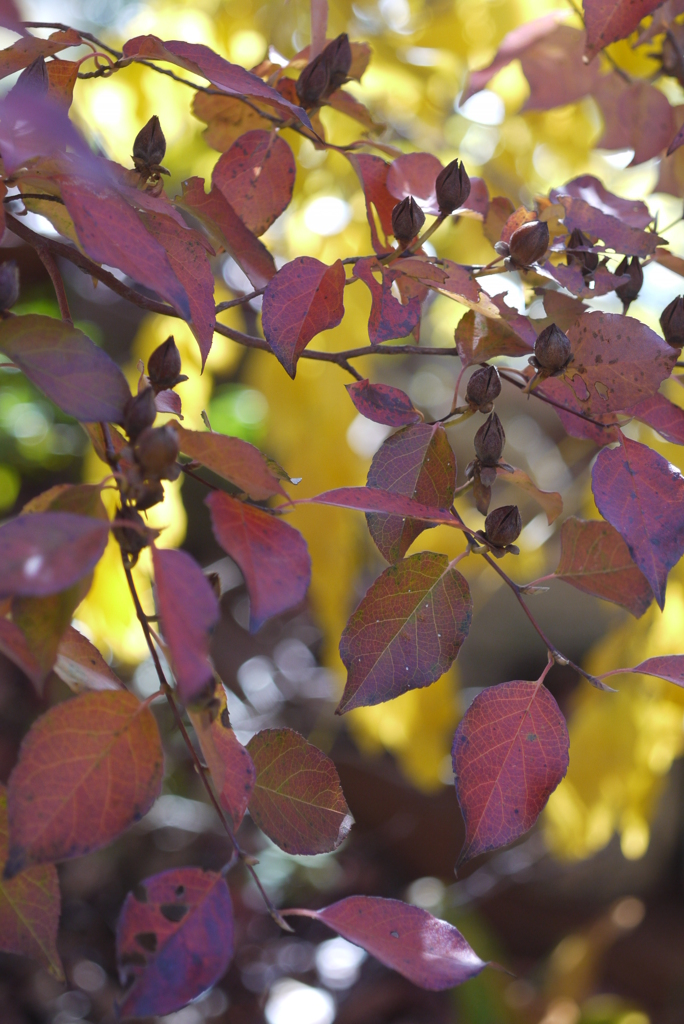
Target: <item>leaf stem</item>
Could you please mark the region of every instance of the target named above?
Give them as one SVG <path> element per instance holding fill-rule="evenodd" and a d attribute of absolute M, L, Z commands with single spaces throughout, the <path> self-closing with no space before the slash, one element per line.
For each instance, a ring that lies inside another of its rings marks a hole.
<path fill-rule="evenodd" d="M 47 246 L 43 245 L 36 245 L 35 248 L 38 256 L 45 267 L 51 279 L 55 292 L 62 320 L 66 323 L 73 326 L 73 322 L 70 311 L 64 283 L 56 261 L 54 257 Z"/>

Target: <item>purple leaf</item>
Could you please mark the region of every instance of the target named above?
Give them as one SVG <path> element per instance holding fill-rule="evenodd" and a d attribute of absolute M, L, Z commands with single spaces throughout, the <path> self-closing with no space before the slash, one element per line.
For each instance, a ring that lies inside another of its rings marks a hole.
<path fill-rule="evenodd" d="M 345 385 L 355 407 L 364 417 L 375 422 L 394 427 L 421 422 L 422 415 L 413 405 L 409 397 L 402 390 L 383 384 L 372 384 L 366 379 Z"/>
<path fill-rule="evenodd" d="M 65 512 L 42 512 L 28 515 L 22 515 L 0 526 L 0 598 L 11 596 L 39 597 L 57 593 L 71 586 L 92 570 L 102 556 L 108 540 L 109 522 Z"/>
<path fill-rule="evenodd" d="M 369 339 L 373 345 L 389 340 L 406 337 L 419 324 L 421 313 L 421 303 L 418 297 L 412 297 L 406 304 L 402 304 L 392 293 L 392 287 L 396 274 L 389 270 L 371 256 L 358 261 L 354 266 L 353 276 L 363 281 L 371 292 L 372 301 L 371 312 L 368 324 Z M 382 279 L 378 282 L 374 274 L 379 274 Z"/>
<path fill-rule="evenodd" d="M 684 410 L 670 401 L 661 394 L 657 393 L 643 399 L 627 411 L 632 415 L 655 430 L 670 443 L 679 444 L 684 444 Z"/>
<path fill-rule="evenodd" d="M 410 497 L 373 487 L 346 487 L 327 491 L 306 500 L 312 503 L 344 507 L 365 512 L 377 512 L 410 517 L 434 523 L 439 523 L 459 528 L 464 526 L 458 515 L 448 510 L 426 506 Z"/>

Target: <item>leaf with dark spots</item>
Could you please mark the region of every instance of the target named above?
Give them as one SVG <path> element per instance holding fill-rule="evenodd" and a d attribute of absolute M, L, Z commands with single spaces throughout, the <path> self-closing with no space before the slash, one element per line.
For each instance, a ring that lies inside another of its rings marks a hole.
<path fill-rule="evenodd" d="M 118 1010 L 122 1018 L 164 1016 L 184 1007 L 218 982 L 229 966 L 234 953 L 234 918 L 229 889 L 221 874 L 192 867 L 181 867 L 144 879 L 147 899 L 142 903 L 130 892 L 126 898 L 118 921 L 116 936 L 117 958 L 122 983 L 134 979 Z M 177 894 L 180 887 L 182 891 L 182 902 Z"/>
<path fill-rule="evenodd" d="M 477 363 L 481 363 L 500 355 L 517 356 L 532 355 L 534 347 L 534 341 L 530 344 L 528 338 L 522 337 L 502 319 L 493 319 L 470 310 L 460 319 L 455 332 L 455 343 L 460 357 L 464 365 L 468 366 Z"/>
<path fill-rule="evenodd" d="M 530 829 L 567 771 L 569 739 L 565 720 L 554 698 L 542 683 L 516 680 L 487 688 L 475 698 L 458 727 L 453 742 L 452 759 L 457 795 L 466 828 L 466 838 L 457 863 L 459 867 L 478 855 L 510 843 Z"/>
<path fill-rule="evenodd" d="M 617 417 L 612 413 L 596 414 L 585 411 L 584 405 L 576 396 L 574 390 L 559 378 L 548 378 L 535 388 L 539 393 L 548 397 L 554 402 L 554 410 L 558 416 L 565 430 L 570 436 L 593 441 L 599 447 L 619 440 L 619 431 L 617 425 Z"/>
<path fill-rule="evenodd" d="M 670 401 L 663 395 L 656 393 L 641 400 L 634 406 L 627 411 L 637 419 L 656 430 L 668 442 L 676 444 L 684 444 L 684 410 Z"/>
<path fill-rule="evenodd" d="M 396 900 L 370 896 L 350 896 L 318 911 L 312 915 L 348 941 L 360 946 L 386 966 L 396 971 L 414 984 L 428 990 L 441 991 L 461 984 L 480 973 L 488 963 L 480 959 L 461 934 L 454 926 L 433 916 L 421 908 Z"/>
<path fill-rule="evenodd" d="M 376 512 L 409 517 L 431 523 L 448 525 L 459 528 L 464 527 L 461 519 L 450 510 L 427 506 L 410 497 L 374 487 L 346 487 L 330 490 L 305 500 L 312 503 L 343 507 L 365 512 Z"/>
<path fill-rule="evenodd" d="M 363 281 L 370 291 L 372 300 L 370 317 L 368 323 L 369 339 L 373 345 L 389 340 L 406 337 L 419 324 L 421 313 L 421 304 L 418 297 L 412 297 L 404 305 L 392 293 L 395 274 L 372 257 L 368 257 L 358 261 L 354 266 L 353 276 Z M 380 274 L 380 282 L 376 279 L 375 274 Z"/>
<path fill-rule="evenodd" d="M 255 289 L 264 288 L 276 273 L 276 267 L 272 256 L 261 241 L 248 229 L 225 197 L 217 188 L 212 187 L 210 194 L 205 193 L 203 178 L 192 177 L 182 183 L 182 199 L 176 200 L 178 206 L 197 218 L 204 228 L 216 251 L 225 250 L 236 262 L 248 278 Z"/>
<path fill-rule="evenodd" d="M 249 805 L 250 813 L 255 822 L 272 841 L 288 854 L 309 855 L 329 852 L 337 848 L 348 834 L 352 821 L 340 784 L 338 773 L 331 759 L 293 729 L 265 729 L 253 736 L 246 747 L 256 768 L 256 781 Z"/>
<path fill-rule="evenodd" d="M 398 157 L 389 165 L 387 176 L 387 188 L 397 202 L 402 200 L 411 195 L 426 214 L 439 215 L 439 207 L 436 196 L 435 187 L 436 178 L 444 168 L 441 163 L 432 153 L 408 153 Z"/>
<path fill-rule="evenodd" d="M 413 405 L 409 396 L 399 389 L 381 383 L 372 384 L 366 379 L 346 385 L 348 393 L 358 412 L 368 419 L 388 426 L 397 427 L 422 422 L 422 415 Z"/>
<path fill-rule="evenodd" d="M 587 33 L 586 55 L 591 59 L 602 49 L 614 41 L 628 37 L 638 26 L 640 21 L 662 4 L 662 0 L 583 0 L 584 17 Z"/>
<path fill-rule="evenodd" d="M 13 877 L 29 865 L 65 860 L 96 850 L 112 841 L 147 812 L 160 792 L 163 770 L 163 756 L 157 722 L 148 707 L 127 691 L 87 693 L 57 704 L 36 720 L 22 742 L 19 755 L 8 784 L 10 850 L 4 877 Z"/>
<path fill-rule="evenodd" d="M 51 317 L 33 314 L 5 319 L 0 326 L 0 349 L 19 367 L 29 380 L 59 407 L 62 411 L 80 421 L 122 422 L 124 408 L 130 396 L 130 389 L 121 371 L 109 356 L 99 348 L 81 331 L 69 324 Z"/>
<path fill-rule="evenodd" d="M 621 535 L 627 544 L 632 558 L 650 584 L 659 607 L 663 608 L 668 573 L 684 552 L 684 481 L 679 470 L 647 446 L 623 437 L 619 448 L 601 450 L 592 470 L 592 488 L 596 504 L 601 514 Z"/>
<path fill-rule="evenodd" d="M 448 440 L 444 427 L 440 424 L 416 423 L 405 427 L 389 437 L 380 447 L 373 458 L 367 480 L 368 486 L 407 496 L 427 506 L 449 508 L 453 501 L 456 479 L 456 459 Z M 403 557 L 413 541 L 425 528 L 425 523 L 415 519 L 389 515 L 367 514 L 367 520 L 370 533 L 383 556 L 390 562 L 396 562 Z"/>
<path fill-rule="evenodd" d="M 645 202 L 617 196 L 606 189 L 599 179 L 586 173 L 551 191 L 550 197 L 555 203 L 560 195 L 565 195 L 582 200 L 590 206 L 618 219 L 634 228 L 645 229 L 654 218 Z"/>
<path fill-rule="evenodd" d="M 186 551 L 163 549 L 152 546 L 157 601 L 162 631 L 171 655 L 171 662 L 181 702 L 186 705 L 196 700 L 213 681 L 213 669 L 208 659 L 210 634 L 219 618 L 218 600 L 209 582 L 197 563 Z"/>
<path fill-rule="evenodd" d="M 269 283 L 263 296 L 262 327 L 270 347 L 290 376 L 294 379 L 298 358 L 315 335 L 339 325 L 344 315 L 343 297 L 345 280 L 344 267 L 339 259 L 331 267 L 311 257 L 299 257 L 284 266 Z"/>
<path fill-rule="evenodd" d="M 346 155 L 358 175 L 364 193 L 367 217 L 370 229 L 372 246 L 375 252 L 380 254 L 388 251 L 389 246 L 387 239 L 393 235 L 392 212 L 397 202 L 396 197 L 392 195 L 387 186 L 389 164 L 379 157 L 368 154 L 348 153 Z M 384 235 L 383 241 L 379 237 L 376 225 L 374 210 Z"/>
<path fill-rule="evenodd" d="M 92 570 L 104 552 L 109 535 L 109 523 L 88 517 L 64 512 L 45 512 L 29 515 L 22 515 L 0 526 L 0 597 L 15 596 L 44 596 L 57 593 L 71 586 Z"/>
<path fill-rule="evenodd" d="M 221 546 L 236 562 L 244 576 L 250 599 L 250 631 L 255 632 L 270 618 L 298 605 L 304 600 L 311 579 L 311 564 L 306 544 L 300 533 L 281 519 L 265 510 L 237 500 L 221 492 L 214 492 L 205 499 L 211 514 L 214 535 Z"/>
<path fill-rule="evenodd" d="M 20 668 L 31 681 L 39 692 L 45 676 L 44 668 L 37 659 L 34 652 L 30 646 L 26 636 L 16 623 L 5 618 L 0 618 L 0 652 L 12 662 Z"/>
<path fill-rule="evenodd" d="M 661 238 L 655 233 L 642 230 L 631 226 L 617 217 L 603 212 L 582 199 L 561 195 L 558 200 L 566 212 L 563 222 L 569 233 L 577 229 L 590 236 L 594 236 L 602 240 L 606 247 L 624 255 L 635 255 L 643 258 L 654 253 L 658 245 L 663 244 L 665 240 Z"/>
<path fill-rule="evenodd" d="M 348 622 L 340 640 L 340 655 L 348 671 L 347 683 L 336 713 L 342 713 L 356 707 L 375 705 L 392 699 L 410 690 L 430 685 L 449 669 L 468 633 L 472 615 L 472 602 L 467 580 L 449 564 L 447 556 L 428 552 L 421 552 L 389 567 L 371 586 Z"/>
<path fill-rule="evenodd" d="M 585 521 L 570 516 L 562 525 L 560 561 L 554 576 L 584 592 L 623 606 L 638 619 L 646 610 L 653 600 L 653 593 L 645 577 L 633 561 L 626 543 L 614 527 L 603 521 Z"/>
<path fill-rule="evenodd" d="M 60 913 L 60 893 L 57 872 L 52 863 L 28 868 L 10 881 L 0 877 L 0 950 L 5 953 L 12 953 L 30 957 L 49 971 L 51 975 L 59 981 L 64 981 L 64 974 L 56 943 Z M 4 866 L 7 859 L 8 849 L 8 823 L 6 787 L 0 784 L 0 865 Z"/>
<path fill-rule="evenodd" d="M 286 141 L 274 132 L 258 129 L 242 134 L 219 159 L 212 172 L 212 182 L 223 194 L 232 207 L 248 228 L 257 236 L 263 234 L 290 203 L 294 186 L 296 167 L 293 153 Z"/>
<path fill-rule="evenodd" d="M 74 692 L 79 693 L 85 690 L 119 690 L 123 688 L 122 683 L 106 662 L 97 648 L 81 633 L 72 626 L 68 626 L 58 646 L 54 671 Z"/>
<path fill-rule="evenodd" d="M 178 434 L 182 452 L 228 481 L 257 501 L 265 499 L 278 494 L 287 497 L 280 480 L 270 465 L 268 459 L 256 447 L 241 439 L 210 431 L 194 431 L 185 429 L 178 424 L 174 427 Z"/>
<path fill-rule="evenodd" d="M 203 755 L 216 789 L 220 803 L 230 816 L 234 830 L 238 829 L 248 805 L 255 784 L 256 772 L 249 752 L 237 739 L 230 725 L 225 689 L 218 685 L 208 706 L 200 711 L 189 710 L 188 714 L 193 724 Z"/>

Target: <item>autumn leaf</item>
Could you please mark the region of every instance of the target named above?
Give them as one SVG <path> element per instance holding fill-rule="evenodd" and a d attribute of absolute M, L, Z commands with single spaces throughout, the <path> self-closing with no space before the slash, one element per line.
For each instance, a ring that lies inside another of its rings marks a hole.
<path fill-rule="evenodd" d="M 634 406 L 627 410 L 631 415 L 654 429 L 668 442 L 676 444 L 684 444 L 684 410 L 670 401 L 663 395 L 656 393 L 642 399 Z"/>
<path fill-rule="evenodd" d="M 208 124 L 203 136 L 207 144 L 220 152 L 226 152 L 240 136 L 249 130 L 270 128 L 270 122 L 253 109 L 237 98 L 215 94 L 209 94 L 197 91 L 192 102 L 192 111 L 195 117 Z"/>
<path fill-rule="evenodd" d="M 234 830 L 238 829 L 248 805 L 256 781 L 256 771 L 249 752 L 237 739 L 230 723 L 225 689 L 219 684 L 209 705 L 201 710 L 189 710 L 188 714 L 193 724 L 201 750 L 215 786 L 221 806 L 228 812 Z"/>
<path fill-rule="evenodd" d="M 76 694 L 86 690 L 100 691 L 105 690 L 121 690 L 124 686 L 97 649 L 82 633 L 69 625 L 59 643 L 54 671 Z"/>
<path fill-rule="evenodd" d="M 605 149 L 634 149 L 634 154 L 629 166 L 642 163 L 660 154 L 670 143 L 674 130 L 674 122 L 671 104 L 663 93 L 648 82 L 639 81 L 628 84 L 614 72 L 610 75 L 601 76 L 594 91 L 594 96 L 602 112 L 605 126 L 604 135 L 597 141 L 597 147 Z"/>
<path fill-rule="evenodd" d="M 287 497 L 280 480 L 269 464 L 269 460 L 254 446 L 239 438 L 224 435 L 216 432 L 187 430 L 176 423 L 175 429 L 178 434 L 182 452 L 236 486 L 257 501 L 265 499 L 278 494 Z"/>
<path fill-rule="evenodd" d="M 551 190 L 550 197 L 555 203 L 560 195 L 565 195 L 579 199 L 634 228 L 644 229 L 652 222 L 653 216 L 645 202 L 616 195 L 608 190 L 597 177 L 585 173 L 573 179 L 563 185 Z"/>
<path fill-rule="evenodd" d="M 436 197 L 435 182 L 443 167 L 440 161 L 432 153 L 408 153 L 396 158 L 389 166 L 387 177 L 387 189 L 398 203 L 411 194 L 426 214 L 439 215 L 439 205 Z"/>
<path fill-rule="evenodd" d="M 373 512 L 409 517 L 422 520 L 428 523 L 439 523 L 459 528 L 464 526 L 458 515 L 447 509 L 442 509 L 425 505 L 411 497 L 374 487 L 343 487 L 324 492 L 307 500 L 312 503 L 323 504 L 352 509 L 368 513 Z"/>
<path fill-rule="evenodd" d="M 406 337 L 419 324 L 421 312 L 421 304 L 418 298 L 414 297 L 404 304 L 397 299 L 392 293 L 395 275 L 372 257 L 367 257 L 355 263 L 352 276 L 363 281 L 371 293 L 372 304 L 368 325 L 369 339 L 373 345 L 389 340 Z M 380 282 L 376 281 L 375 273 L 380 275 Z"/>
<path fill-rule="evenodd" d="M 607 248 L 626 255 L 635 255 L 643 258 L 653 254 L 658 246 L 665 241 L 654 232 L 648 232 L 632 226 L 615 216 L 606 213 L 580 198 L 574 198 L 569 195 L 559 195 L 559 201 L 566 211 L 563 223 L 569 232 L 578 229 L 590 236 L 595 236 L 602 240 Z"/>
<path fill-rule="evenodd" d="M 358 412 L 368 419 L 388 426 L 397 427 L 422 422 L 422 415 L 413 405 L 409 396 L 399 389 L 380 383 L 372 384 L 366 379 L 345 385 L 348 393 Z"/>
<path fill-rule="evenodd" d="M 640 21 L 661 5 L 662 0 L 583 0 L 584 17 L 587 33 L 586 55 L 591 59 L 602 49 L 614 41 L 625 38 L 636 29 Z"/>
<path fill-rule="evenodd" d="M 21 669 L 39 692 L 42 685 L 45 674 L 43 667 L 36 658 L 35 654 L 30 646 L 26 636 L 15 622 L 5 618 L 0 618 L 0 652 Z"/>
<path fill-rule="evenodd" d="M 71 586 L 93 569 L 104 552 L 109 535 L 109 523 L 88 517 L 65 512 L 45 512 L 19 516 L 0 526 L 0 597 L 19 595 L 31 597 L 54 594 Z"/>
<path fill-rule="evenodd" d="M 257 236 L 263 234 L 290 203 L 294 186 L 296 167 L 293 153 L 286 141 L 274 132 L 259 129 L 243 133 L 220 158 L 214 167 L 212 174 L 212 182 L 223 194 L 232 207 L 248 228 Z"/>
<path fill-rule="evenodd" d="M 24 37 L 18 40 L 10 46 L 0 51 L 0 78 L 4 78 L 28 66 L 40 57 L 49 57 L 67 48 L 82 45 L 82 39 L 78 32 L 73 29 L 66 29 L 54 32 L 46 39 L 24 33 Z M 9 5 L 9 0 L 4 0 L 5 9 L 0 20 L 4 27 L 9 28 L 13 31 L 20 31 L 18 17 L 14 25 L 6 23 L 13 20 L 13 6 Z"/>
<path fill-rule="evenodd" d="M 508 324 L 502 319 L 493 319 L 469 309 L 458 323 L 455 333 L 455 342 L 459 356 L 466 366 L 487 361 L 497 356 L 504 355 L 515 357 L 532 354 L 535 342 L 528 337 L 522 337 Z"/>
<path fill-rule="evenodd" d="M 684 655 L 655 656 L 642 662 L 633 668 L 617 669 L 605 674 L 609 676 L 622 673 L 630 673 L 650 675 L 673 683 L 680 686 L 684 686 Z"/>
<path fill-rule="evenodd" d="M 347 157 L 358 175 L 364 194 L 367 218 L 369 224 L 373 249 L 378 254 L 388 251 L 387 238 L 393 234 L 391 215 L 397 200 L 388 190 L 387 183 L 389 164 L 379 157 L 368 154 L 358 154 L 346 153 Z M 375 209 L 385 238 L 382 242 L 377 231 L 374 214 Z"/>
<path fill-rule="evenodd" d="M 545 491 L 537 487 L 527 473 L 517 467 L 511 469 L 498 466 L 496 471 L 499 479 L 523 490 L 531 496 L 542 508 L 546 514 L 549 526 L 553 523 L 563 511 L 563 501 L 561 495 L 554 491 Z"/>
<path fill-rule="evenodd" d="M 594 64 L 587 65 L 582 61 L 585 45 L 585 32 L 567 25 L 557 25 L 549 35 L 535 41 L 521 53 L 520 58 L 523 73 L 530 87 L 530 94 L 523 107 L 522 111 L 544 111 L 576 102 L 592 92 L 599 77 L 599 67 Z"/>

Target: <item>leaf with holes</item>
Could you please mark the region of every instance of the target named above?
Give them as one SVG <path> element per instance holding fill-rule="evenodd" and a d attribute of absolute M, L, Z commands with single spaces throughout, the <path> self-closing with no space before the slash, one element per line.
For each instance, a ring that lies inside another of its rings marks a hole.
<path fill-rule="evenodd" d="M 339 325 L 344 315 L 343 297 L 345 280 L 344 267 L 339 259 L 331 267 L 311 257 L 299 257 L 284 266 L 269 283 L 263 296 L 262 325 L 265 337 L 270 347 L 290 376 L 294 379 L 298 358 L 315 335 Z"/>
<path fill-rule="evenodd" d="M 359 413 L 371 421 L 394 427 L 398 427 L 421 422 L 423 418 L 421 413 L 414 407 L 409 396 L 399 389 L 381 383 L 371 384 L 369 380 L 364 379 L 345 386 L 353 403 Z"/>
<path fill-rule="evenodd" d="M 659 244 L 663 244 L 665 240 L 659 237 L 656 233 L 642 230 L 632 226 L 628 223 L 591 205 L 584 200 L 567 195 L 559 195 L 559 201 L 566 211 L 563 222 L 569 233 L 577 228 L 587 235 L 596 237 L 603 241 L 606 247 L 624 255 L 635 255 L 643 258 L 654 253 Z"/>
<path fill-rule="evenodd" d="M 444 427 L 440 424 L 417 423 L 405 427 L 389 437 L 380 447 L 373 458 L 367 480 L 368 486 L 407 496 L 427 506 L 449 508 L 453 501 L 456 479 L 456 459 L 449 443 Z M 402 558 L 414 540 L 425 528 L 426 524 L 417 519 L 378 514 L 367 514 L 367 522 L 371 536 L 387 561 L 395 562 Z"/>
<path fill-rule="evenodd" d="M 0 349 L 22 370 L 26 377 L 64 412 L 80 421 L 122 422 L 124 406 L 130 397 L 130 389 L 121 371 L 109 356 L 99 348 L 81 331 L 69 324 L 51 317 L 33 314 L 5 319 L 0 326 Z"/>
<path fill-rule="evenodd" d="M 421 552 L 389 567 L 371 586 L 348 622 L 340 641 L 340 654 L 348 672 L 347 682 L 337 710 L 339 714 L 357 707 L 374 705 L 390 700 L 410 690 L 430 685 L 449 669 L 468 633 L 472 616 L 472 602 L 467 581 L 449 562 L 447 556 L 428 552 Z"/>
<path fill-rule="evenodd" d="M 22 742 L 18 759 L 8 784 L 10 850 L 4 877 L 12 878 L 29 865 L 64 860 L 96 850 L 112 841 L 147 812 L 160 792 L 163 770 L 163 756 L 158 728 L 152 712 L 128 691 L 83 694 L 58 704 L 37 719 Z"/>
<path fill-rule="evenodd" d="M 212 630 L 219 618 L 218 600 L 209 582 L 197 563 L 186 551 L 162 549 L 152 546 L 157 603 L 162 631 L 170 652 L 172 666 L 180 699 L 185 706 L 198 699 L 213 681 L 213 669 L 208 659 L 209 641 Z"/>
<path fill-rule="evenodd" d="M 370 291 L 372 303 L 368 326 L 369 339 L 373 345 L 389 340 L 406 337 L 419 324 L 421 313 L 421 303 L 417 296 L 412 297 L 404 304 L 391 293 L 396 274 L 381 264 L 374 257 L 367 257 L 360 260 L 354 265 L 353 276 L 363 281 Z M 380 282 L 375 278 L 377 273 L 380 277 Z"/>
<path fill-rule="evenodd" d="M 638 26 L 640 21 L 662 4 L 663 0 L 583 0 L 584 17 L 587 33 L 586 55 L 591 59 L 602 49 L 613 42 L 628 37 Z"/>
<path fill-rule="evenodd" d="M 238 829 L 248 805 L 255 784 L 256 772 L 248 751 L 237 739 L 230 723 L 225 689 L 220 684 L 206 708 L 188 713 L 194 727 L 203 755 L 216 789 L 221 806 L 229 813 L 234 830 Z"/>
<path fill-rule="evenodd" d="M 386 966 L 396 971 L 414 984 L 429 990 L 441 991 L 461 984 L 480 973 L 488 964 L 480 959 L 461 934 L 454 926 L 433 916 L 421 908 L 392 899 L 363 896 L 351 896 L 320 910 L 306 913 L 325 924 L 348 941 L 360 946 Z"/>
<path fill-rule="evenodd" d="M 212 184 L 219 189 L 248 228 L 257 236 L 263 234 L 290 203 L 294 186 L 296 167 L 293 153 L 286 141 L 274 132 L 257 129 L 241 135 L 215 165 L 212 174 Z"/>
<path fill-rule="evenodd" d="M 0 950 L 30 957 L 38 962 L 60 981 L 65 979 L 56 943 L 60 912 L 60 894 L 58 878 L 54 864 L 32 866 L 11 880 L 0 879 Z M 8 851 L 7 789 L 0 784 L 0 863 L 4 868 Z"/>
<path fill-rule="evenodd" d="M 205 499 L 211 513 L 213 532 L 219 544 L 237 563 L 245 579 L 250 599 L 250 631 L 255 632 L 270 618 L 298 605 L 304 600 L 311 579 L 311 562 L 306 544 L 300 533 L 281 519 L 265 510 L 234 499 L 222 492 L 215 491 Z"/>
<path fill-rule="evenodd" d="M 545 491 L 537 487 L 527 473 L 518 468 L 508 469 L 498 466 L 497 475 L 500 480 L 525 491 L 539 504 L 546 514 L 549 526 L 553 523 L 563 511 L 563 503 L 562 496 L 557 492 Z"/>
<path fill-rule="evenodd" d="M 292 729 L 265 729 L 253 736 L 246 747 L 256 768 L 256 784 L 248 807 L 255 822 L 272 841 L 288 854 L 309 855 L 329 852 L 337 848 L 348 834 L 352 821 L 340 784 L 338 773 L 331 759 Z"/>
<path fill-rule="evenodd" d="M 176 423 L 175 428 L 178 434 L 182 452 L 236 486 L 258 502 L 277 494 L 287 497 L 280 480 L 270 465 L 268 460 L 256 447 L 237 437 L 227 436 L 216 432 L 187 430 Z"/>
<path fill-rule="evenodd" d="M 455 333 L 455 342 L 459 356 L 465 366 L 485 362 L 497 356 L 504 355 L 516 357 L 533 354 L 534 342 L 527 337 L 522 337 L 502 319 L 492 319 L 469 309 L 458 323 Z"/>
<path fill-rule="evenodd" d="M 684 553 L 684 480 L 679 471 L 656 452 L 644 445 L 624 437 L 616 449 L 602 449 L 592 469 L 592 489 L 599 512 L 621 535 L 626 542 L 633 560 L 645 576 L 661 609 L 664 605 L 667 574 Z"/>
<path fill-rule="evenodd" d="M 228 968 L 234 954 L 234 918 L 229 889 L 221 874 L 192 867 L 182 867 L 163 872 L 143 880 L 126 898 L 117 925 L 116 936 L 117 958 L 122 984 L 134 980 L 118 1009 L 121 1017 L 144 1017 L 169 1014 L 184 1007 L 218 982 Z"/>
<path fill-rule="evenodd" d="M 663 395 L 656 393 L 641 400 L 634 406 L 627 410 L 630 414 L 656 431 L 668 442 L 676 444 L 684 444 L 684 410 L 670 401 Z"/>
<path fill-rule="evenodd" d="M 653 217 L 646 204 L 641 200 L 628 199 L 614 194 L 607 190 L 598 178 L 585 173 L 550 191 L 550 197 L 553 202 L 557 202 L 560 195 L 565 195 L 583 200 L 590 206 L 601 210 L 606 214 L 614 217 L 635 228 L 644 229 L 651 223 Z"/>
<path fill-rule="evenodd" d="M 571 516 L 563 524 L 561 530 L 561 552 L 559 564 L 554 575 L 584 592 L 623 606 L 638 619 L 645 612 L 653 599 L 653 593 L 645 577 L 633 561 L 626 543 L 614 527 L 603 521 L 584 521 Z"/>
<path fill-rule="evenodd" d="M 564 718 L 554 698 L 542 683 L 516 680 L 488 688 L 476 697 L 458 727 L 453 742 L 452 759 L 457 795 L 466 828 L 466 838 L 457 863 L 459 867 L 479 854 L 507 845 L 532 827 L 551 794 L 565 775 L 568 765 L 569 738 Z"/>

